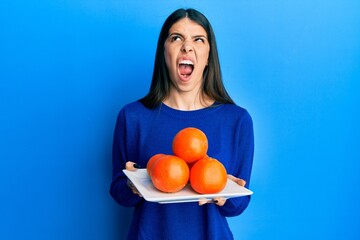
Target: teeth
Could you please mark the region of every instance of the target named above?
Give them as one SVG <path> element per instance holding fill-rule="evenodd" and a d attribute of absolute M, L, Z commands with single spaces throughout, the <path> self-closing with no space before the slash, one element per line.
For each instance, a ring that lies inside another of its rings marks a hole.
<path fill-rule="evenodd" d="M 180 65 L 181 64 L 194 65 L 192 61 L 190 60 L 184 60 L 180 61 Z"/>

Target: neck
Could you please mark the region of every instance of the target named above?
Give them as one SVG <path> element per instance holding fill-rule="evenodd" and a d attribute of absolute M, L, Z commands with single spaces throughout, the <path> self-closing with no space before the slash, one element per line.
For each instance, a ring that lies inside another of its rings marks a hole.
<path fill-rule="evenodd" d="M 214 103 L 214 100 L 207 96 L 208 95 L 201 94 L 197 94 L 194 96 L 184 93 L 172 92 L 169 97 L 164 100 L 163 103 L 170 107 L 175 109 L 187 111 L 196 110 L 208 107 Z"/>

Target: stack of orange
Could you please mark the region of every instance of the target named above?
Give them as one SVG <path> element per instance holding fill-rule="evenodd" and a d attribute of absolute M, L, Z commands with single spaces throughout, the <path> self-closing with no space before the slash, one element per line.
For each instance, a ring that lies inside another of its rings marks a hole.
<path fill-rule="evenodd" d="M 203 194 L 210 194 L 219 192 L 225 187 L 227 179 L 227 173 L 223 164 L 214 158 L 207 156 L 208 142 L 206 135 L 198 128 L 189 127 L 181 130 L 177 133 L 173 139 L 172 145 L 173 155 L 160 154 L 156 154 L 149 159 L 147 166 L 148 173 L 155 187 L 159 190 L 165 192 L 176 192 L 182 190 L 189 181 L 192 188 L 197 192 Z"/>

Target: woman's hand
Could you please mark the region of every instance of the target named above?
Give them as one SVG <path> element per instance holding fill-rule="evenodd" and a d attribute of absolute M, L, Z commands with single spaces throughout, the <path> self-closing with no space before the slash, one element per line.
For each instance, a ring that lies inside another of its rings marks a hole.
<path fill-rule="evenodd" d="M 198 202 L 200 206 L 209 203 L 214 203 L 219 206 L 223 206 L 225 204 L 226 200 L 226 198 L 224 198 L 218 197 L 220 198 L 215 198 L 211 200 L 205 199 L 207 198 L 201 199 L 199 199 L 199 202 Z M 235 177 L 232 175 L 228 174 L 228 178 L 233 181 L 239 185 L 243 187 L 246 185 L 246 181 L 242 179 Z"/>
<path fill-rule="evenodd" d="M 225 204 L 226 200 L 226 198 L 221 198 L 220 196 L 219 198 L 209 199 L 203 198 L 199 199 L 198 203 L 199 205 L 199 206 L 209 203 L 214 203 L 219 206 L 223 206 Z"/>
<path fill-rule="evenodd" d="M 242 179 L 235 177 L 232 175 L 229 174 L 227 175 L 229 179 L 233 181 L 239 185 L 243 187 L 246 185 L 246 181 Z"/>
<path fill-rule="evenodd" d="M 134 171 L 139 168 L 141 167 L 136 163 L 129 161 L 125 163 L 125 169 L 130 171 Z M 128 187 L 130 187 L 133 193 L 139 195 L 141 198 L 142 196 L 138 190 L 132 182 L 128 179 L 127 182 Z"/>
<path fill-rule="evenodd" d="M 125 168 L 125 169 L 130 171 L 134 171 L 139 168 L 140 168 L 140 165 L 134 162 L 130 161 L 128 161 L 127 163 L 126 161 Z"/>

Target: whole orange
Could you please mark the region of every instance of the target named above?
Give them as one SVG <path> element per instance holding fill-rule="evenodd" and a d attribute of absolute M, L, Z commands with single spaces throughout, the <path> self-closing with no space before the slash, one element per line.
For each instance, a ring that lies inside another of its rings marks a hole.
<path fill-rule="evenodd" d="M 154 155 L 149 159 L 149 160 L 146 166 L 147 172 L 150 177 L 150 171 L 153 165 L 156 161 L 157 160 L 162 157 L 166 155 L 165 154 L 159 153 Z"/>
<path fill-rule="evenodd" d="M 177 133 L 173 139 L 172 146 L 173 154 L 183 159 L 188 163 L 191 163 L 203 158 L 206 154 L 208 149 L 208 140 L 204 132 L 197 128 L 189 127 L 181 130 Z"/>
<path fill-rule="evenodd" d="M 223 164 L 216 159 L 207 156 L 202 159 L 198 161 L 192 166 L 190 174 L 190 183 L 192 188 L 197 192 L 201 194 L 212 194 L 217 193 L 224 189 L 227 181 L 227 173 L 225 168 Z"/>
<path fill-rule="evenodd" d="M 179 191 L 184 188 L 187 183 L 188 183 L 189 177 L 190 172 L 187 164 L 184 160 L 178 157 L 171 155 L 165 155 L 165 156 L 158 158 L 154 163 L 150 171 L 150 174 L 153 185 L 159 190 L 165 192 L 171 193 Z"/>

